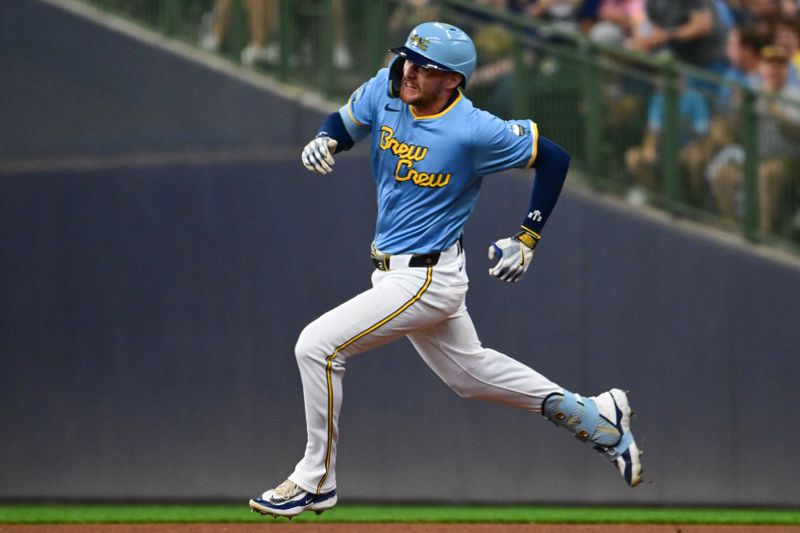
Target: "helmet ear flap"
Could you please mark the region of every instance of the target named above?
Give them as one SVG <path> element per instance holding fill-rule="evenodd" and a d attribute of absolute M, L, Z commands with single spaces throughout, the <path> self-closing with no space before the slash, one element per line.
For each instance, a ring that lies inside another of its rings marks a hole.
<path fill-rule="evenodd" d="M 396 98 L 399 96 L 401 82 L 403 75 L 403 69 L 406 59 L 400 56 L 396 56 L 392 61 L 389 67 L 389 76 L 387 92 L 389 97 Z"/>

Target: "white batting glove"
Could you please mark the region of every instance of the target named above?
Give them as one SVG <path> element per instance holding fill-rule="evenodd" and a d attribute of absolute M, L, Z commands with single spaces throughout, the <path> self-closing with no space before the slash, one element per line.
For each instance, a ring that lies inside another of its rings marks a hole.
<path fill-rule="evenodd" d="M 523 231 L 511 237 L 502 239 L 492 243 L 488 250 L 488 256 L 490 260 L 499 259 L 493 268 L 488 269 L 490 275 L 507 282 L 517 282 L 526 272 L 532 261 L 536 244 L 539 239 L 538 235 L 534 237 L 531 233 Z"/>
<path fill-rule="evenodd" d="M 323 136 L 315 138 L 306 145 L 302 152 L 302 163 L 308 170 L 325 175 L 333 171 L 334 160 L 332 154 L 338 144 L 336 140 L 326 136 Z"/>

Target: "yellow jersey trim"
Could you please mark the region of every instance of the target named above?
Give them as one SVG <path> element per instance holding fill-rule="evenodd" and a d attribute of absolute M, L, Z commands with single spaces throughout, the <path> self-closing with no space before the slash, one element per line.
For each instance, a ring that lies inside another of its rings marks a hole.
<path fill-rule="evenodd" d="M 453 109 L 456 104 L 462 99 L 463 94 L 460 88 L 458 88 L 458 95 L 454 101 L 442 111 L 438 113 L 433 115 L 429 115 L 419 116 L 415 113 L 413 106 L 409 106 L 409 109 L 414 119 L 414 120 L 418 120 L 433 119 L 438 118 L 446 114 Z"/>
<path fill-rule="evenodd" d="M 331 355 L 326 358 L 327 363 L 326 368 L 326 378 L 328 394 L 328 414 L 327 443 L 325 463 L 325 473 L 316 488 L 316 494 L 320 494 L 323 484 L 327 478 L 330 467 L 333 432 L 333 409 L 334 403 L 332 379 L 332 366 L 333 362 L 339 353 L 353 343 L 384 325 L 398 316 L 412 305 L 421 299 L 422 295 L 426 292 L 429 287 L 432 280 L 432 275 L 433 267 L 427 267 L 427 273 L 425 282 L 418 292 L 408 301 L 404 303 L 401 307 L 360 333 L 352 337 L 336 348 Z"/>
<path fill-rule="evenodd" d="M 537 124 L 532 121 L 529 121 L 531 125 L 532 139 L 532 154 L 527 166 L 527 168 L 531 168 L 535 161 L 538 154 L 538 139 L 539 135 L 538 128 Z"/>

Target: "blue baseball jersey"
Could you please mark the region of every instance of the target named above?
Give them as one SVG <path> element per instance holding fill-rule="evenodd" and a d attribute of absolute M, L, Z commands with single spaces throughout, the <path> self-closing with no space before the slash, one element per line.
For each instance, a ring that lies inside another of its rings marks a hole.
<path fill-rule="evenodd" d="M 538 142 L 537 124 L 529 120 L 504 120 L 477 108 L 460 92 L 447 108 L 435 115 L 417 117 L 410 106 L 388 95 L 388 69 L 384 68 L 355 91 L 339 113 L 350 136 L 357 141 L 370 136 L 372 150 L 371 165 L 377 188 L 378 211 L 374 243 L 380 251 L 391 254 L 406 253 L 422 254 L 445 250 L 456 242 L 477 201 L 483 176 L 508 169 L 532 167 L 536 158 Z"/>

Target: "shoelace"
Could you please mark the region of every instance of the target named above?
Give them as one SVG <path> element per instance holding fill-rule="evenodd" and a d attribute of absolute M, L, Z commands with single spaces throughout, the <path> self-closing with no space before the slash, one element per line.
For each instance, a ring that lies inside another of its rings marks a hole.
<path fill-rule="evenodd" d="M 297 493 L 297 485 L 290 480 L 286 480 L 281 484 L 274 490 L 274 496 L 283 499 L 289 499 Z"/>

